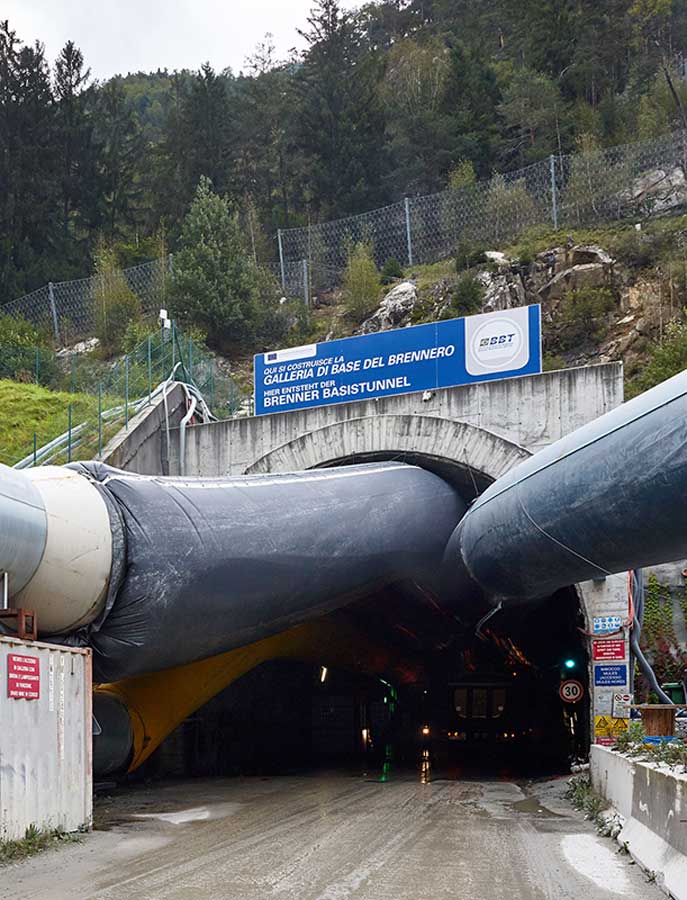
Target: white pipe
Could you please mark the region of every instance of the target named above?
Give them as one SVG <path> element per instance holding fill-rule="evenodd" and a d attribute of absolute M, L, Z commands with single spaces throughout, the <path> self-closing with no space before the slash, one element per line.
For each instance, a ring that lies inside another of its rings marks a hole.
<path fill-rule="evenodd" d="M 179 435 L 179 461 L 180 475 L 185 475 L 186 428 L 188 423 L 193 416 L 197 405 L 197 400 L 195 396 L 191 396 L 190 401 L 189 408 L 186 414 L 181 421 Z"/>
<path fill-rule="evenodd" d="M 71 631 L 94 620 L 104 607 L 112 562 L 112 537 L 110 519 L 106 504 L 98 489 L 85 477 L 72 469 L 56 466 L 41 466 L 15 475 L 26 483 L 38 496 L 42 504 L 44 539 L 38 562 L 29 578 L 13 596 L 13 606 L 34 609 L 40 634 L 54 634 Z M 0 567 L 9 573 L 11 587 L 16 583 L 14 566 L 6 563 L 4 556 L 0 561 Z"/>

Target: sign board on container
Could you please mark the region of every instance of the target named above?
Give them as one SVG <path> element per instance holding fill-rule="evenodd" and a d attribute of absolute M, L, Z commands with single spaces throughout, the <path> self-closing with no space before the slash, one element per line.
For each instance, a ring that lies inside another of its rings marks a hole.
<path fill-rule="evenodd" d="M 627 686 L 628 680 L 628 668 L 627 664 L 619 665 L 614 665 L 598 664 L 594 666 L 594 682 L 595 686 Z"/>
<path fill-rule="evenodd" d="M 32 641 L 25 641 L 0 635 L 0 797 L 0 842 L 22 838 L 31 824 L 39 829 L 63 828 L 67 832 L 90 826 L 92 809 L 92 706 L 91 651 Z"/>
<path fill-rule="evenodd" d="M 40 660 L 36 656 L 13 654 L 7 654 L 7 697 L 13 699 L 40 700 Z"/>
<path fill-rule="evenodd" d="M 259 354 L 254 359 L 255 413 L 259 415 L 456 386 L 541 372 L 541 317 L 539 304 L 509 310 L 415 326 Z"/>
<path fill-rule="evenodd" d="M 598 635 L 612 633 L 620 630 L 622 626 L 622 620 L 620 616 L 612 616 L 593 617 L 593 634 Z"/>
<path fill-rule="evenodd" d="M 614 693 L 613 698 L 613 705 L 612 714 L 614 718 L 629 719 L 630 717 L 630 706 L 633 701 L 633 695 L 629 693 Z"/>
<path fill-rule="evenodd" d="M 594 661 L 622 661 L 626 659 L 626 641 L 622 638 L 611 638 L 607 639 L 594 640 L 592 643 Z"/>
<path fill-rule="evenodd" d="M 576 680 L 566 680 L 561 683 L 559 689 L 559 696 L 564 702 L 571 703 L 575 703 L 582 699 L 584 692 L 583 684 Z"/>

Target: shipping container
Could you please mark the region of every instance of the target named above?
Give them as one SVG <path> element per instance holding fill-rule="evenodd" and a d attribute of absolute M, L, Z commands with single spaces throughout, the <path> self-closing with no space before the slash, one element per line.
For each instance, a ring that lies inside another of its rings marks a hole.
<path fill-rule="evenodd" d="M 0 841 L 22 838 L 29 826 L 47 830 L 61 829 L 69 832 L 91 827 L 92 820 L 92 732 L 91 651 L 0 636 Z"/>

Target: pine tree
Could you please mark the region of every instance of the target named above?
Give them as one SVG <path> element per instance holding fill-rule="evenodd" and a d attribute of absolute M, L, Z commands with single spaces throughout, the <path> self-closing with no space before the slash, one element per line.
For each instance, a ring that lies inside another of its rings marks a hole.
<path fill-rule="evenodd" d="M 93 217 L 93 201 L 97 194 L 97 165 L 91 118 L 87 103 L 91 95 L 88 86 L 90 71 L 84 68 L 83 54 L 70 40 L 64 47 L 55 63 L 54 76 L 54 89 L 56 106 L 55 127 L 55 141 L 58 157 L 60 180 L 62 232 L 65 254 L 73 253 L 75 243 L 84 237 L 84 230 Z"/>
<path fill-rule="evenodd" d="M 239 344 L 255 337 L 259 320 L 260 291 L 258 270 L 245 245 L 236 213 L 231 209 L 227 200 L 215 194 L 210 180 L 203 176 L 199 182 L 195 196 L 183 224 L 178 251 L 175 256 L 172 290 L 172 307 L 178 319 L 198 325 L 207 333 L 209 342 L 217 346 Z"/>
<path fill-rule="evenodd" d="M 301 145 L 309 160 L 309 185 L 316 204 L 323 215 L 336 215 L 360 211 L 384 200 L 382 180 L 385 159 L 384 118 L 377 96 L 378 62 L 375 54 L 363 52 L 362 36 L 351 16 L 341 10 L 338 0 L 318 0 L 308 18 L 309 30 L 301 33 L 309 44 L 297 79 L 302 102 L 299 133 Z"/>

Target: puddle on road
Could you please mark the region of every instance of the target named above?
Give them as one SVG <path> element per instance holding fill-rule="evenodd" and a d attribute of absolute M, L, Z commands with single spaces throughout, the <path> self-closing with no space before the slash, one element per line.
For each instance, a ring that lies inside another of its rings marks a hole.
<path fill-rule="evenodd" d="M 170 812 L 154 812 L 133 814 L 134 819 L 151 819 L 175 825 L 179 825 L 202 821 L 211 821 L 227 817 L 236 813 L 245 805 L 237 802 L 226 802 L 206 806 L 196 807 Z"/>
<path fill-rule="evenodd" d="M 532 814 L 542 817 L 549 818 L 564 818 L 560 815 L 543 806 L 536 796 L 532 796 L 515 802 L 511 804 L 513 810 L 517 812 Z"/>

